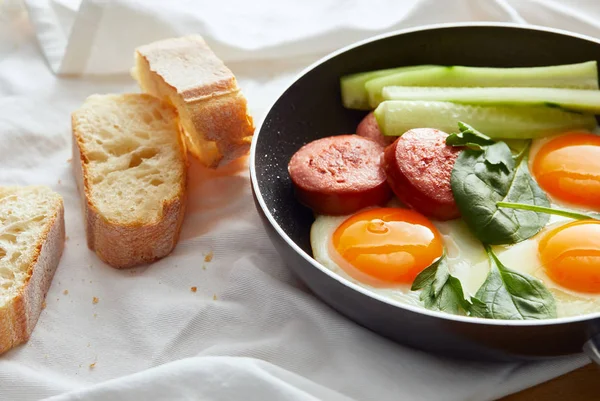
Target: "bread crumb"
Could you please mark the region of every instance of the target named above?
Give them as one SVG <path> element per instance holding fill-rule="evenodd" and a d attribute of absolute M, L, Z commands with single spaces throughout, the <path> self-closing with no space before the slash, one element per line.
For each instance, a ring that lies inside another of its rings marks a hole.
<path fill-rule="evenodd" d="M 191 291 L 195 293 L 196 291 L 197 293 L 197 288 L 198 287 L 195 286 L 191 287 Z"/>
<path fill-rule="evenodd" d="M 67 161 L 67 163 L 71 163 L 72 162 L 72 158 L 69 158 Z"/>
<path fill-rule="evenodd" d="M 89 365 L 90 370 L 91 369 L 94 369 L 96 365 L 96 362 L 92 363 Z"/>
<path fill-rule="evenodd" d="M 69 293 L 69 292 L 66 288 L 63 292 L 64 295 L 68 295 Z"/>
<path fill-rule="evenodd" d="M 92 303 L 95 304 L 97 304 L 99 302 L 99 298 L 95 297 L 93 297 Z"/>
<path fill-rule="evenodd" d="M 42 303 L 42 309 L 45 309 L 46 307 L 46 303 L 45 299 Z"/>
<path fill-rule="evenodd" d="M 59 186 L 61 184 L 61 180 L 59 178 L 58 183 Z"/>
<path fill-rule="evenodd" d="M 213 300 L 215 300 L 216 302 L 217 298 L 216 294 L 213 294 Z"/>
<path fill-rule="evenodd" d="M 205 256 L 204 261 L 207 262 L 211 262 L 213 258 L 214 255 L 212 251 L 208 252 Z"/>

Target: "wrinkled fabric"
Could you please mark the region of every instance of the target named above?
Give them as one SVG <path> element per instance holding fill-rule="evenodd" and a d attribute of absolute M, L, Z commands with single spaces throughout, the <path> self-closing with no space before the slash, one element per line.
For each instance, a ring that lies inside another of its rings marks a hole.
<path fill-rule="evenodd" d="M 189 204 L 179 244 L 170 256 L 151 265 L 118 272 L 104 264 L 86 246 L 79 198 L 71 171 L 70 114 L 91 94 L 139 91 L 129 74 L 136 46 L 159 39 L 193 33 L 201 34 L 238 77 L 254 117 L 259 123 L 269 106 L 302 68 L 332 50 L 376 34 L 422 24 L 473 21 L 534 23 L 600 37 L 600 3 L 593 0 L 560 1 L 510 0 L 302 1 L 155 1 L 28 0 L 3 0 L 0 6 L 0 184 L 46 184 L 64 196 L 67 237 L 65 250 L 37 326 L 29 342 L 0 357 L 0 400 L 35 400 L 51 397 L 55 400 L 174 400 L 374 400 L 490 400 L 534 385 L 577 368 L 589 361 L 582 355 L 534 363 L 490 364 L 446 359 L 392 343 L 340 316 L 309 293 L 291 274 L 267 238 L 253 204 L 245 159 L 221 171 L 209 171 L 192 161 L 189 173 Z"/>

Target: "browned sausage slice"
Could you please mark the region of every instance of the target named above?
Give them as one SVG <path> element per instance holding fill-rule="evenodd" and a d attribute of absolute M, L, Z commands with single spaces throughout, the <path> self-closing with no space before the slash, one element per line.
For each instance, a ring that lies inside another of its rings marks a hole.
<path fill-rule="evenodd" d="M 397 137 L 384 136 L 381 132 L 378 125 L 373 112 L 370 112 L 359 124 L 356 130 L 356 134 L 363 137 L 371 139 L 383 146 L 387 146 L 395 141 Z"/>
<path fill-rule="evenodd" d="M 445 144 L 447 134 L 436 129 L 422 128 L 407 131 L 385 150 L 384 161 L 384 166 L 388 182 L 394 193 L 402 202 L 427 216 L 441 220 L 457 219 L 460 215 L 452 193 L 450 181 L 452 169 L 460 150 Z"/>
<path fill-rule="evenodd" d="M 316 140 L 305 145 L 293 155 L 288 166 L 288 170 L 295 188 L 297 199 L 318 214 L 340 215 L 349 214 L 368 206 L 384 204 L 390 198 L 391 194 L 382 165 L 384 147 L 371 140 L 355 135 L 340 135 Z"/>

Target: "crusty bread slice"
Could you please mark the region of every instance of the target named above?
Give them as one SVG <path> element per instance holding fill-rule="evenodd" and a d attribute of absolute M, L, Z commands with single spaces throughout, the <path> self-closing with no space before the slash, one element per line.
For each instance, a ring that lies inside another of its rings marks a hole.
<path fill-rule="evenodd" d="M 44 303 L 45 296 L 49 288 L 63 251 L 65 236 L 63 201 L 60 195 L 43 186 L 31 186 L 29 187 L 0 187 L 0 354 L 28 340 L 36 324 Z"/>
<path fill-rule="evenodd" d="M 212 51 L 200 36 L 188 36 L 155 42 L 136 49 L 136 66 L 131 74 L 139 83 L 143 91 L 167 100 L 177 107 L 185 134 L 188 150 L 206 166 L 213 167 L 226 164 L 246 154 L 249 149 L 254 129 L 252 118 L 247 114 L 247 103 L 237 84 L 235 76 Z"/>
<path fill-rule="evenodd" d="M 186 154 L 181 136 L 177 113 L 174 107 L 148 94 L 125 94 L 121 95 L 93 95 L 86 100 L 81 108 L 72 114 L 73 148 L 73 166 L 84 209 L 84 221 L 88 245 L 104 261 L 115 268 L 124 268 L 154 261 L 169 254 L 177 243 L 185 209 L 186 187 Z"/>

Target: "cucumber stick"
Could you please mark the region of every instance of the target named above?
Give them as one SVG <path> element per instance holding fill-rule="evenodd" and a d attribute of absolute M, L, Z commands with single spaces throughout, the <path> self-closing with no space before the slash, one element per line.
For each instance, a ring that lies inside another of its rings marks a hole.
<path fill-rule="evenodd" d="M 384 100 L 412 100 L 435 101 L 447 101 L 464 104 L 483 105 L 506 105 L 521 106 L 525 105 L 556 106 L 570 110 L 600 114 L 600 91 L 592 90 L 553 88 L 518 88 L 514 87 L 502 88 L 483 88 L 426 87 L 391 86 L 383 88 L 382 96 Z"/>
<path fill-rule="evenodd" d="M 450 133 L 456 130 L 456 125 L 459 120 L 474 127 L 492 138 L 523 139 L 535 138 L 577 129 L 593 130 L 597 124 L 594 115 L 574 113 L 553 107 L 527 106 L 521 107 L 499 106 L 479 106 L 465 105 L 448 102 L 424 101 L 411 101 L 389 100 L 381 103 L 375 111 L 375 117 L 383 134 L 389 136 L 399 136 L 410 129 L 425 127 L 434 128 Z"/>
<path fill-rule="evenodd" d="M 348 75 L 341 77 L 340 81 L 342 101 L 344 107 L 352 109 L 367 110 L 371 109 L 368 98 L 367 92 L 365 88 L 365 83 L 370 80 L 394 74 L 426 69 L 434 66 L 428 65 L 421 65 L 417 66 L 410 66 L 364 72 Z"/>
<path fill-rule="evenodd" d="M 423 86 L 446 87 L 537 87 L 583 89 L 598 89 L 598 79 L 597 66 L 595 60 L 584 63 L 543 67 L 506 68 L 470 67 L 459 66 L 437 67 L 394 74 L 372 79 L 366 82 L 365 87 L 368 93 L 370 105 L 374 109 L 382 100 L 382 89 L 387 86 Z"/>

